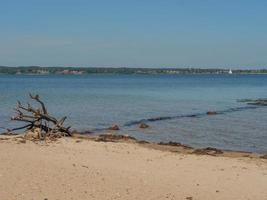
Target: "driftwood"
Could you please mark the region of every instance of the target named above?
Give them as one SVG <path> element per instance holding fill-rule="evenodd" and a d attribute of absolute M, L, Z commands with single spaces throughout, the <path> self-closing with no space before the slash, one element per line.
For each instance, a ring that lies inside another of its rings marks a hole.
<path fill-rule="evenodd" d="M 17 115 L 11 118 L 11 120 L 16 121 L 24 122 L 25 124 L 23 126 L 11 129 L 8 129 L 8 132 L 12 132 L 18 130 L 25 129 L 29 131 L 35 132 L 35 130 L 38 130 L 40 135 L 40 140 L 41 138 L 52 137 L 71 136 L 70 127 L 64 127 L 64 121 L 65 121 L 67 117 L 63 117 L 63 118 L 59 120 L 49 115 L 46 107 L 43 101 L 40 100 L 39 95 L 35 95 L 29 94 L 29 95 L 32 100 L 37 102 L 40 106 L 39 108 L 35 108 L 29 103 L 28 102 L 27 106 L 23 106 L 20 101 L 17 101 L 17 105 L 15 109 Z"/>

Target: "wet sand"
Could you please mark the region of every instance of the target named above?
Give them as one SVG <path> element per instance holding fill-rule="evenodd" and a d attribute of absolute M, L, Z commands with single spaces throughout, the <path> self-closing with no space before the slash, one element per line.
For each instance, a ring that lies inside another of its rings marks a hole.
<path fill-rule="evenodd" d="M 76 138 L 62 138 L 57 141 L 48 143 L 42 142 L 36 143 L 13 137 L 0 136 L 0 200 L 41 199 L 39 200 L 70 199 L 76 200 L 93 199 L 101 200 L 110 199 L 154 199 L 216 200 L 236 200 L 241 199 L 262 200 L 267 199 L 267 159 L 260 159 L 257 155 L 235 152 L 228 152 L 214 156 L 191 154 L 194 150 L 184 147 L 161 145 L 153 145 L 142 142 L 126 141 L 110 142 Z"/>

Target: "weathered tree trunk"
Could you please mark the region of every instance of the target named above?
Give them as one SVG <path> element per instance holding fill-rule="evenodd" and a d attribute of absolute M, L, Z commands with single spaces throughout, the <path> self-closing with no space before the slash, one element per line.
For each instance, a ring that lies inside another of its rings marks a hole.
<path fill-rule="evenodd" d="M 11 120 L 18 121 L 26 123 L 24 126 L 11 129 L 8 129 L 9 133 L 10 132 L 22 129 L 33 130 L 37 129 L 41 130 L 41 134 L 42 138 L 48 137 L 52 137 L 71 136 L 70 127 L 64 127 L 64 121 L 65 121 L 67 117 L 63 117 L 63 118 L 59 120 L 49 115 L 46 107 L 44 103 L 40 100 L 39 95 L 35 95 L 29 94 L 30 98 L 38 103 L 41 106 L 38 108 L 33 108 L 29 102 L 27 105 L 27 107 L 23 106 L 19 100 L 15 109 L 17 115 L 11 118 Z"/>

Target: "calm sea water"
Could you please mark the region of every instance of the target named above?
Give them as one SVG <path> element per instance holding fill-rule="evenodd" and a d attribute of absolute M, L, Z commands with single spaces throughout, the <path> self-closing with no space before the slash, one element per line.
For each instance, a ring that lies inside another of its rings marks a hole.
<path fill-rule="evenodd" d="M 191 145 L 195 147 L 205 147 L 209 146 L 226 149 L 249 151 L 267 153 L 267 107 L 261 107 L 246 109 L 247 105 L 236 101 L 237 99 L 250 98 L 267 98 L 267 75 L 149 75 L 97 75 L 75 76 L 40 76 L 20 75 L 16 76 L 0 75 L 0 126 L 14 127 L 14 122 L 10 122 L 9 118 L 14 114 L 12 110 L 18 98 L 25 103 L 29 100 L 27 93 L 38 93 L 46 103 L 50 113 L 57 116 L 68 116 L 67 123 L 79 130 L 93 130 L 106 128 L 113 124 L 118 124 L 121 128 L 121 133 L 129 134 L 137 138 L 152 141 L 175 141 Z M 138 128 L 137 121 L 144 119 L 158 118 L 167 117 L 162 120 L 146 122 L 152 127 L 143 130 Z M 203 115 L 208 111 L 227 111 L 222 114 L 213 116 Z M 197 114 L 197 117 L 185 117 L 192 114 Z"/>

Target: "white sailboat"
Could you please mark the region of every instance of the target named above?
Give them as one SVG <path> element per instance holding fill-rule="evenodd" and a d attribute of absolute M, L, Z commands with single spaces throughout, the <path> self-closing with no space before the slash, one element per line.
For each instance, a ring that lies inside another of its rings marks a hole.
<path fill-rule="evenodd" d="M 230 69 L 228 73 L 228 74 L 232 74 L 233 73 L 231 69 Z"/>

